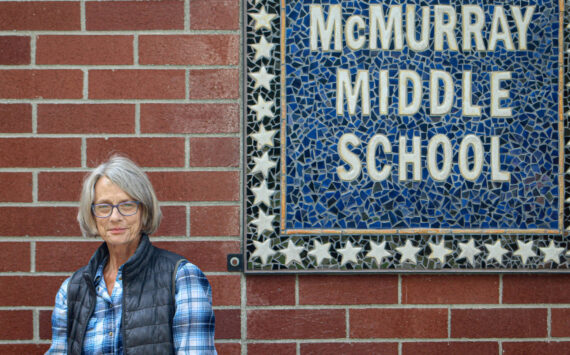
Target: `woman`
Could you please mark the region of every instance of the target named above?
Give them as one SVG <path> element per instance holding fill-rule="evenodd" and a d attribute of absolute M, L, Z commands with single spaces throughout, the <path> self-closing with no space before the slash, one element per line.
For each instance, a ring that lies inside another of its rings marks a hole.
<path fill-rule="evenodd" d="M 161 218 L 161 212 L 153 189 L 145 173 L 131 161 L 123 157 L 115 156 L 95 169 L 85 180 L 80 200 L 78 220 L 84 236 L 100 236 L 104 242 L 97 250 L 88 263 L 64 282 L 58 292 L 52 318 L 53 339 L 48 354 L 108 354 L 170 354 L 174 353 L 215 354 L 214 339 L 215 320 L 211 305 L 211 288 L 204 274 L 195 266 L 180 256 L 153 246 L 147 237 L 158 228 Z"/>

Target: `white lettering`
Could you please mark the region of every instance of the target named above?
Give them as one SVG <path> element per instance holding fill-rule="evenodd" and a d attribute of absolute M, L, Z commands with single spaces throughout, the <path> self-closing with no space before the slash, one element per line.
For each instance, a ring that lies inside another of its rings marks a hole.
<path fill-rule="evenodd" d="M 398 104 L 399 106 L 398 115 L 412 115 L 418 112 L 420 107 L 422 95 L 422 89 L 420 76 L 415 71 L 407 70 L 403 70 L 399 72 L 399 100 Z M 412 98 L 411 102 L 408 102 L 408 87 L 411 82 L 412 86 Z"/>
<path fill-rule="evenodd" d="M 355 115 L 358 98 L 361 95 L 362 110 L 362 114 L 366 116 L 370 115 L 370 90 L 368 70 L 358 70 L 356 82 L 354 90 L 351 84 L 350 75 L 350 71 L 345 69 L 337 69 L 337 115 L 344 115 L 344 93 L 346 92 L 349 115 Z"/>
<path fill-rule="evenodd" d="M 310 47 L 312 51 L 318 51 L 318 36 L 320 36 L 323 51 L 330 51 L 330 46 L 333 33 L 334 31 L 334 51 L 342 51 L 342 26 L 341 5 L 331 5 L 329 8 L 329 13 L 328 20 L 325 25 L 324 15 L 321 6 L 317 5 L 310 5 Z"/>
<path fill-rule="evenodd" d="M 382 50 L 389 50 L 392 38 L 394 38 L 394 50 L 403 50 L 402 9 L 401 5 L 390 6 L 388 17 L 388 23 L 386 23 L 382 5 L 370 5 L 370 49 L 374 50 L 378 49 L 377 42 L 377 34 L 380 33 L 381 46 Z"/>
<path fill-rule="evenodd" d="M 405 136 L 400 136 L 399 141 L 399 181 L 407 181 L 407 167 L 410 163 L 412 166 L 413 176 L 412 181 L 421 181 L 421 142 L 420 137 L 414 136 L 412 140 L 412 151 L 408 153 L 407 146 L 407 140 Z"/>
<path fill-rule="evenodd" d="M 392 153 L 392 146 L 388 139 L 385 135 L 377 134 L 370 139 L 367 149 L 367 157 L 366 159 L 368 172 L 370 177 L 373 181 L 382 181 L 388 178 L 391 171 L 391 165 L 385 165 L 380 172 L 376 168 L 376 151 L 378 146 L 382 144 L 382 148 L 385 153 Z"/>
<path fill-rule="evenodd" d="M 361 143 L 360 139 L 355 135 L 351 133 L 347 133 L 342 135 L 338 143 L 338 151 L 340 156 L 342 160 L 350 166 L 350 170 L 347 171 L 345 167 L 341 166 L 337 167 L 337 173 L 340 179 L 344 181 L 352 181 L 359 177 L 361 173 L 362 166 L 360 160 L 356 154 L 349 150 L 348 146 L 349 144 L 354 147 L 358 147 Z"/>
<path fill-rule="evenodd" d="M 475 181 L 480 175 L 482 170 L 483 160 L 483 146 L 481 140 L 477 136 L 470 134 L 463 138 L 459 148 L 459 154 L 458 159 L 459 169 L 461 174 L 466 180 Z M 470 170 L 469 165 L 469 159 L 468 155 L 470 147 L 473 151 L 473 166 Z"/>

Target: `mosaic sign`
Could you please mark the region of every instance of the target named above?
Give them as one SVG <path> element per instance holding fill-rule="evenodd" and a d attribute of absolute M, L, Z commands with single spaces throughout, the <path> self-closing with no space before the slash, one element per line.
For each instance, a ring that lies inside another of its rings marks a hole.
<path fill-rule="evenodd" d="M 245 35 L 244 112 L 244 258 L 246 272 L 462 271 L 570 271 L 570 140 L 568 70 L 569 17 L 563 2 L 549 0 L 522 2 L 480 0 L 475 3 L 424 1 L 246 0 L 244 6 Z"/>

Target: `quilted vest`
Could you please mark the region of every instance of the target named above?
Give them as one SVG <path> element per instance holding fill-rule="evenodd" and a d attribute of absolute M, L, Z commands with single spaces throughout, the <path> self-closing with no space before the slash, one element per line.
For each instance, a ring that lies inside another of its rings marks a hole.
<path fill-rule="evenodd" d="M 179 263 L 184 258 L 174 253 L 152 246 L 147 235 L 143 235 L 135 254 L 124 264 L 122 276 L 123 286 L 122 311 L 122 330 L 123 350 L 124 354 L 173 354 L 172 322 L 175 309 L 174 291 L 176 270 Z M 67 318 L 68 340 L 68 354 L 81 354 L 87 325 L 95 307 L 96 299 L 94 284 L 94 278 L 98 267 L 108 255 L 108 248 L 104 242 L 98 249 L 90 260 L 88 264 L 73 274 L 68 285 L 68 311 Z"/>

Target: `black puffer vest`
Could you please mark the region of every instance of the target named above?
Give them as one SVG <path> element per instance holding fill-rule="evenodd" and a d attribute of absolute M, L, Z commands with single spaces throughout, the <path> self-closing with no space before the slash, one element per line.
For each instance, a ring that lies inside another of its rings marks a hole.
<path fill-rule="evenodd" d="M 172 321 L 175 309 L 174 304 L 174 293 L 175 271 L 179 262 L 183 257 L 168 251 L 153 247 L 147 235 L 143 235 L 135 253 L 123 266 L 122 330 L 123 350 L 124 354 L 173 354 Z M 68 285 L 68 312 L 67 316 L 68 342 L 68 354 L 81 354 L 87 325 L 95 307 L 96 299 L 94 284 L 94 278 L 98 267 L 108 255 L 108 250 L 105 242 L 97 250 L 87 265 L 73 274 Z"/>

